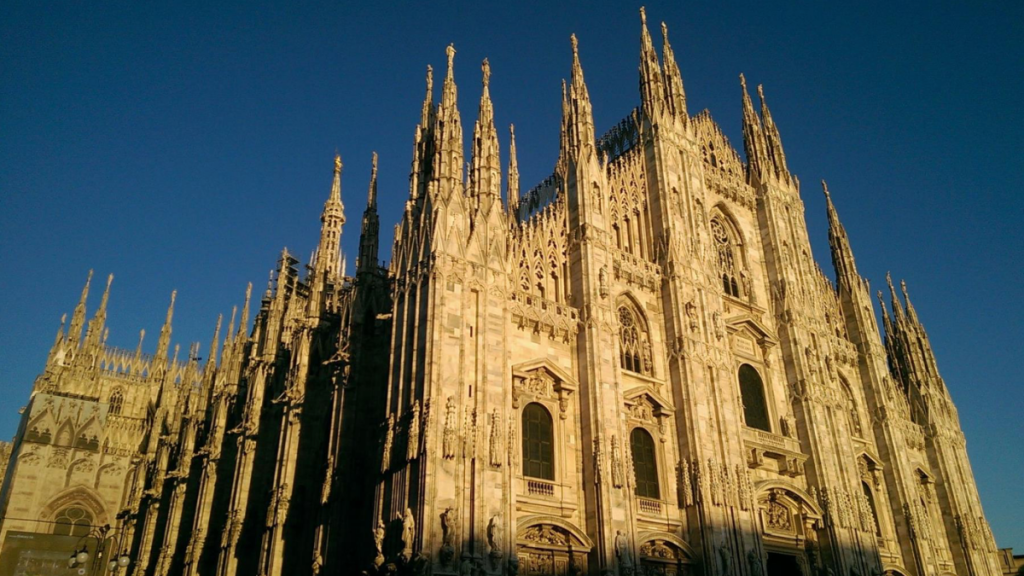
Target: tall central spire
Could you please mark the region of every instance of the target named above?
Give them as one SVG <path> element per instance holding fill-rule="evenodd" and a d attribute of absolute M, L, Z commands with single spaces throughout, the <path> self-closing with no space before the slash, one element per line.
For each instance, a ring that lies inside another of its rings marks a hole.
<path fill-rule="evenodd" d="M 340 257 L 340 245 L 342 229 L 345 222 L 344 207 L 341 197 L 341 175 L 343 166 L 340 155 L 336 154 L 334 161 L 334 171 L 331 189 L 328 199 L 325 204 L 321 217 L 322 226 L 320 238 L 313 265 L 316 275 L 315 283 L 322 283 L 326 281 L 328 276 L 335 276 L 339 275 Z"/>
<path fill-rule="evenodd" d="M 577 39 L 574 33 L 571 37 L 573 57 L 571 80 L 567 97 L 564 101 L 563 112 L 566 116 L 564 124 L 566 133 L 566 139 L 570 153 L 577 159 L 594 152 L 595 136 L 593 122 L 592 108 L 579 57 Z"/>
<path fill-rule="evenodd" d="M 671 113 L 684 120 L 689 120 L 686 105 L 686 98 L 680 70 L 675 60 L 674 53 L 669 41 L 667 25 L 663 22 L 661 28 L 663 39 L 663 55 L 664 63 L 663 68 L 665 81 L 666 101 Z"/>
<path fill-rule="evenodd" d="M 761 112 L 764 129 L 765 140 L 767 145 L 767 154 L 773 164 L 777 177 L 787 182 L 790 182 L 790 175 L 783 150 L 779 131 L 773 120 L 769 109 L 766 103 L 762 86 L 758 85 L 757 91 L 761 102 Z"/>
<path fill-rule="evenodd" d="M 836 274 L 837 283 L 841 289 L 851 290 L 858 285 L 860 278 L 857 272 L 852 252 L 846 232 L 840 221 L 839 217 L 831 198 L 826 182 L 822 179 L 822 186 L 826 201 L 827 213 L 829 225 L 829 241 L 832 259 Z"/>
<path fill-rule="evenodd" d="M 766 151 L 766 145 L 760 119 L 755 110 L 748 92 L 746 81 L 742 72 L 739 76 L 742 91 L 743 125 L 744 146 L 748 168 L 748 178 L 755 175 L 762 177 L 769 172 L 768 167 L 769 162 Z"/>
<path fill-rule="evenodd" d="M 472 183 L 470 194 L 474 196 L 481 210 L 487 211 L 494 205 L 500 202 L 500 182 L 501 176 L 498 141 L 494 120 L 494 112 L 489 93 L 490 66 L 488 60 L 484 59 L 481 66 L 482 74 L 482 89 L 478 117 L 474 127 L 471 175 Z"/>
<path fill-rule="evenodd" d="M 457 106 L 457 89 L 454 79 L 454 62 L 455 50 L 453 45 L 449 45 L 446 51 L 447 57 L 447 71 L 442 90 L 442 97 L 434 125 L 435 157 L 433 168 L 441 198 L 446 200 L 451 198 L 455 191 L 460 198 L 463 178 L 463 167 L 464 157 L 461 119 Z"/>
<path fill-rule="evenodd" d="M 662 73 L 657 54 L 647 27 L 645 8 L 641 6 L 640 10 L 641 24 L 641 55 L 639 67 L 639 78 L 641 101 L 644 110 L 649 117 L 658 116 L 665 108 L 665 93 L 662 83 Z"/>

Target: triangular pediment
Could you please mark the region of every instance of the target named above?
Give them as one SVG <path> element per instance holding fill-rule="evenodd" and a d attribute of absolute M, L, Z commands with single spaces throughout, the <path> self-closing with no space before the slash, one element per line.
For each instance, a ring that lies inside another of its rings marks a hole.
<path fill-rule="evenodd" d="M 650 387 L 645 385 L 636 387 L 626 391 L 624 394 L 624 399 L 627 405 L 636 405 L 645 402 L 649 403 L 655 412 L 665 413 L 666 414 L 674 412 L 668 400 L 659 394 Z"/>
<path fill-rule="evenodd" d="M 578 385 L 569 373 L 546 358 L 541 358 L 514 365 L 512 371 L 514 376 L 526 377 L 537 371 L 542 371 L 555 382 L 558 387 L 570 390 L 576 390 Z"/>
<path fill-rule="evenodd" d="M 726 327 L 730 334 L 741 332 L 745 332 L 758 343 L 768 346 L 775 346 L 778 342 L 776 337 L 765 325 L 749 314 L 743 314 L 725 319 Z"/>

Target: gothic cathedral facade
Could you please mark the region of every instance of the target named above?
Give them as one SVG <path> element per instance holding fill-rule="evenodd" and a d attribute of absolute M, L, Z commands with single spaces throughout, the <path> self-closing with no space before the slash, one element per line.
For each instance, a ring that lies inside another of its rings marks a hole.
<path fill-rule="evenodd" d="M 414 145 L 410 188 L 387 268 L 378 261 L 377 159 L 375 154 L 354 275 L 345 275 L 340 243 L 344 222 L 340 157 L 322 217 L 319 247 L 300 275 L 299 261 L 284 250 L 249 326 L 251 285 L 224 333 L 219 319 L 205 362 L 196 343 L 183 359 L 171 344 L 174 294 L 154 354 L 124 350 L 107 345 L 105 323 L 110 280 L 94 317 L 86 320 L 87 285 L 67 327 L 63 323 L 22 417 L 0 493 L 0 537 L 6 554 L 18 534 L 81 536 L 98 526 L 112 526 L 113 545 L 132 559 L 127 571 L 138 576 L 264 576 L 333 574 L 826 576 L 831 575 L 986 576 L 999 574 L 994 537 L 985 519 L 954 406 L 905 285 L 881 299 L 881 331 L 867 281 L 858 274 L 849 240 L 825 187 L 834 283 L 812 258 L 798 179 L 788 169 L 780 136 L 760 88 L 757 111 L 741 75 L 745 162 L 706 111 L 691 117 L 665 25 L 660 60 L 644 20 L 639 71 L 640 105 L 608 133 L 597 138 L 578 45 L 573 36 L 570 80 L 562 86 L 561 149 L 550 178 L 521 194 L 513 131 L 507 171 L 502 171 L 486 61 L 469 159 L 466 163 L 451 46 L 439 104 L 433 103 L 431 70 Z"/>

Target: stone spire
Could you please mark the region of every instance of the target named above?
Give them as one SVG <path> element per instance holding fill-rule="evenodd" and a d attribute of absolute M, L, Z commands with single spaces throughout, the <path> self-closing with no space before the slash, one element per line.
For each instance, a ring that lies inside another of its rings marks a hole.
<path fill-rule="evenodd" d="M 340 155 L 336 155 L 334 161 L 334 174 L 330 193 L 323 210 L 321 218 L 322 225 L 320 239 L 316 252 L 317 254 L 314 269 L 316 273 L 314 284 L 323 284 L 331 277 L 337 276 L 340 257 L 340 247 L 342 228 L 345 222 L 344 207 L 341 198 L 341 174 L 343 166 Z"/>
<path fill-rule="evenodd" d="M 219 314 L 216 324 L 215 332 L 210 345 L 209 353 L 207 359 L 207 370 L 211 370 L 216 364 L 220 332 L 223 318 L 223 314 Z"/>
<path fill-rule="evenodd" d="M 742 91 L 744 148 L 748 167 L 748 182 L 750 177 L 755 175 L 762 179 L 766 175 L 769 161 L 766 154 L 766 145 L 760 119 L 754 108 L 748 92 L 744 75 L 741 73 L 739 77 Z"/>
<path fill-rule="evenodd" d="M 669 41 L 667 26 L 663 21 L 661 27 L 663 39 L 663 67 L 665 84 L 666 102 L 671 113 L 685 121 L 689 119 L 686 106 L 686 98 L 680 70 L 675 60 L 674 53 Z"/>
<path fill-rule="evenodd" d="M 920 325 L 920 323 L 917 315 L 908 293 L 907 285 L 905 280 L 901 280 L 900 284 L 903 297 L 906 304 L 906 308 L 909 320 L 916 325 Z"/>
<path fill-rule="evenodd" d="M 67 335 L 68 340 L 77 347 L 80 341 L 85 322 L 86 308 L 86 303 L 90 287 L 93 270 L 90 270 L 81 294 L 80 299 L 73 312 L 72 318 Z"/>
<path fill-rule="evenodd" d="M 593 154 L 595 145 L 595 135 L 593 121 L 592 108 L 581 65 L 578 52 L 578 42 L 574 33 L 571 38 L 573 60 L 570 85 L 565 109 L 568 115 L 565 123 L 570 157 L 577 160 L 589 154 Z"/>
<path fill-rule="evenodd" d="M 561 86 L 561 116 L 559 140 L 559 155 L 556 164 L 556 173 L 564 174 L 568 162 L 569 146 L 569 130 L 568 125 L 570 111 L 569 113 L 568 91 L 565 79 L 562 79 Z"/>
<path fill-rule="evenodd" d="M 110 274 L 102 297 L 100 305 L 93 318 L 89 323 L 86 334 L 85 346 L 91 348 L 96 349 L 100 345 L 105 326 L 105 322 L 107 315 L 107 306 L 109 298 L 111 286 L 114 276 Z"/>
<path fill-rule="evenodd" d="M 902 305 L 897 295 L 892 280 L 891 275 L 888 271 L 885 278 L 889 289 L 892 309 L 893 311 L 893 318 L 898 328 L 902 329 L 905 321 L 905 316 Z"/>
<path fill-rule="evenodd" d="M 421 110 L 421 126 L 425 127 L 431 124 L 435 112 L 432 98 L 433 82 L 433 72 L 432 67 L 428 64 L 426 71 L 426 93 Z"/>
<path fill-rule="evenodd" d="M 437 180 L 438 192 L 443 200 L 449 200 L 456 191 L 455 197 L 461 197 L 461 190 L 463 179 L 463 165 L 464 161 L 463 136 L 460 114 L 457 107 L 457 89 L 454 79 L 454 62 L 455 50 L 452 44 L 446 49 L 447 59 L 447 71 L 442 90 L 442 97 L 434 125 L 434 142 L 435 155 L 433 165 L 433 171 Z"/>
<path fill-rule="evenodd" d="M 234 339 L 236 344 L 240 343 L 244 343 L 247 338 L 247 333 L 250 303 L 252 288 L 252 284 L 250 281 L 247 285 L 238 330 Z"/>
<path fill-rule="evenodd" d="M 516 215 L 518 208 L 520 193 L 520 187 L 515 138 L 514 125 L 510 125 L 510 145 L 509 152 L 510 156 L 509 161 L 507 189 L 507 196 L 508 210 L 510 215 Z"/>
<path fill-rule="evenodd" d="M 172 322 L 176 297 L 176 290 L 171 292 L 171 297 L 164 324 L 161 329 L 156 352 L 156 359 L 166 363 L 172 330 Z"/>
<path fill-rule="evenodd" d="M 500 204 L 500 182 L 501 176 L 498 140 L 494 120 L 494 112 L 489 93 L 489 80 L 491 72 L 488 60 L 484 59 L 482 63 L 482 92 L 479 107 L 478 118 L 474 127 L 472 158 L 470 173 L 471 183 L 469 194 L 474 197 L 481 211 L 487 213 L 492 206 Z"/>
<path fill-rule="evenodd" d="M 221 352 L 220 363 L 221 366 L 225 366 L 234 344 L 234 332 L 236 316 L 238 309 L 237 305 L 232 307 L 232 312 Z"/>
<path fill-rule="evenodd" d="M 833 265 L 835 270 L 837 283 L 841 289 L 851 290 L 859 284 L 860 278 L 856 268 L 852 251 L 846 232 L 840 221 L 839 217 L 831 198 L 826 182 L 822 179 L 822 186 L 826 201 L 827 213 L 829 225 L 829 240 Z"/>
<path fill-rule="evenodd" d="M 781 180 L 790 182 L 791 176 L 788 170 L 778 129 L 773 120 L 765 100 L 763 88 L 760 84 L 757 89 L 761 104 L 761 114 L 764 127 L 764 131 L 765 141 L 767 145 L 767 154 L 773 165 L 777 177 Z"/>
<path fill-rule="evenodd" d="M 377 210 L 377 180 L 378 158 L 377 153 L 373 151 L 372 158 L 371 176 L 368 190 L 367 205 L 363 215 L 357 264 L 357 276 L 367 272 L 373 272 L 378 264 L 379 228 L 379 216 Z"/>
<path fill-rule="evenodd" d="M 645 8 L 641 6 L 640 11 L 641 25 L 641 52 L 639 68 L 639 86 L 642 106 L 646 114 L 651 118 L 661 114 L 665 109 L 665 92 L 662 82 L 662 73 L 657 54 L 647 27 Z"/>

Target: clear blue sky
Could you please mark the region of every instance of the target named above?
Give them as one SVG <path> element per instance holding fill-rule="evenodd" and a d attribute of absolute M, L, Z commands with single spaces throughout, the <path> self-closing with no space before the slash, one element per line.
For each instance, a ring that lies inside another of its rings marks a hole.
<path fill-rule="evenodd" d="M 307 256 L 318 238 L 320 208 L 328 193 L 335 149 L 344 159 L 343 194 L 349 220 L 343 245 L 353 262 L 373 150 L 379 153 L 383 259 L 388 258 L 392 231 L 406 196 L 414 128 L 423 96 L 425 65 L 444 70 L 444 47 L 454 41 L 461 110 L 467 138 L 476 115 L 482 58 L 490 58 L 496 122 L 515 123 L 523 188 L 549 175 L 557 152 L 560 82 L 570 71 L 569 35 L 575 31 L 600 133 L 638 104 L 639 4 L 468 3 L 330 4 L 315 2 L 7 2 L 0 4 L 0 364 L 0 437 L 10 437 L 63 314 L 72 311 L 88 269 L 115 274 L 109 313 L 110 343 L 133 349 L 141 327 L 152 351 L 172 288 L 179 290 L 173 340 L 209 344 L 217 314 L 239 304 L 248 280 L 259 294 L 282 246 Z M 814 253 L 830 275 L 825 212 L 817 181 L 826 178 L 852 241 L 860 272 L 881 288 L 886 270 L 907 281 L 960 414 L 984 504 L 999 545 L 1024 548 L 1024 432 L 1022 376 L 1024 161 L 1021 154 L 1024 131 L 1024 2 L 973 2 L 763 3 L 647 3 L 654 38 L 660 20 L 667 21 L 692 114 L 706 107 L 741 151 L 739 72 L 753 84 L 763 83 L 793 171 L 801 177 Z M 502 162 L 507 162 L 507 133 L 501 132 Z"/>

